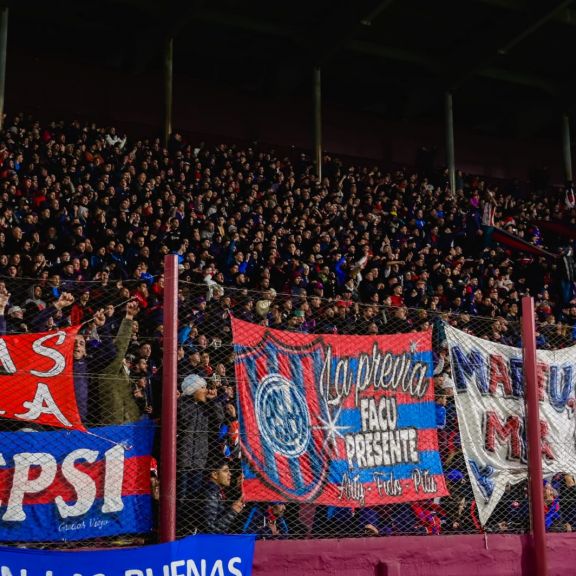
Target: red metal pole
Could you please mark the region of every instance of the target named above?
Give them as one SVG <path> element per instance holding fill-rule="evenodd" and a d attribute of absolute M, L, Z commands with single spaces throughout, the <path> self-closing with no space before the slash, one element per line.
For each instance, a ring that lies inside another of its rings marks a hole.
<path fill-rule="evenodd" d="M 166 255 L 164 259 L 164 271 L 165 277 L 163 315 L 163 382 L 161 424 L 160 488 L 160 517 L 159 536 L 161 542 L 173 542 L 176 538 L 176 447 L 177 425 L 177 342 L 178 320 L 178 255 Z"/>
<path fill-rule="evenodd" d="M 527 437 L 530 505 L 534 558 L 537 576 L 544 576 L 548 575 L 545 521 L 541 442 L 540 433 L 539 402 L 537 382 L 537 368 L 534 303 L 532 297 L 526 295 L 522 300 L 522 328 L 523 362 L 525 390 Z"/>

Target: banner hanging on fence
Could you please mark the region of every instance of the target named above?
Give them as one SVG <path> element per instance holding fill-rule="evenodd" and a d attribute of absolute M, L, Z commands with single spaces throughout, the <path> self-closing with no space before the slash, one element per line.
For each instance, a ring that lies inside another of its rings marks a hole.
<path fill-rule="evenodd" d="M 0 541 L 49 541 L 76 540 L 121 534 L 149 532 L 152 528 L 150 474 L 150 462 L 154 432 L 152 423 L 144 421 L 128 425 L 96 428 L 86 433 L 77 431 L 33 432 L 0 432 Z"/>
<path fill-rule="evenodd" d="M 387 336 L 355 336 L 309 335 L 275 330 L 233 319 L 235 366 L 239 397 L 241 442 L 244 456 L 244 493 L 247 501 L 286 500 L 341 506 L 370 505 L 428 499 L 447 494 L 438 448 L 432 374 L 431 331 Z"/>
<path fill-rule="evenodd" d="M 6 335 L 0 336 L 0 384 L 2 388 L 0 399 L 0 417 L 19 421 L 26 424 L 34 423 L 70 429 L 85 430 L 78 411 L 74 389 L 73 374 L 73 352 L 75 339 L 79 326 L 48 333 Z"/>
<path fill-rule="evenodd" d="M 37 576 L 168 576 L 251 576 L 252 570 L 255 537 L 250 535 L 234 536 L 219 536 L 197 535 L 173 542 L 137 548 L 97 551 L 66 552 L 0 548 L 0 570 L 2 574 Z"/>
<path fill-rule="evenodd" d="M 507 485 L 527 481 L 526 425 L 525 421 L 522 349 L 498 344 L 478 338 L 446 325 L 445 329 L 450 352 L 452 375 L 456 386 L 455 401 L 463 450 L 482 525 L 486 523 L 505 492 Z M 558 351 L 537 351 L 543 471 L 546 477 L 560 472 L 576 474 L 576 457 L 575 436 L 576 428 L 573 380 L 576 373 L 576 346 Z"/>

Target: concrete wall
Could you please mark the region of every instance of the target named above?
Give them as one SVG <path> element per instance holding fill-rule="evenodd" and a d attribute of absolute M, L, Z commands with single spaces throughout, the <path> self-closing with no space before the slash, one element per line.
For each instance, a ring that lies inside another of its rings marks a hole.
<path fill-rule="evenodd" d="M 501 535 L 474 535 L 470 536 L 420 537 L 399 537 L 364 539 L 288 541 L 257 542 L 253 572 L 254 576 L 290 576 L 294 575 L 311 576 L 536 576 L 530 550 L 530 540 L 529 536 Z M 548 550 L 549 576 L 571 576 L 576 574 L 576 534 L 553 534 L 548 536 Z"/>

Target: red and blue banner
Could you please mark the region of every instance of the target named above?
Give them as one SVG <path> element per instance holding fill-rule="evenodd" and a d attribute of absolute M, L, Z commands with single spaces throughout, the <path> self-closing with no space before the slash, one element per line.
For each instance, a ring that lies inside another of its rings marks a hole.
<path fill-rule="evenodd" d="M 88 433 L 76 431 L 32 432 L 0 432 L 0 541 L 67 541 L 131 533 L 146 533 L 152 529 L 150 464 L 154 431 L 152 422 L 142 421 L 133 424 L 90 429 Z"/>
<path fill-rule="evenodd" d="M 432 370 L 431 331 L 382 336 L 360 336 L 312 335 L 274 330 L 233 318 L 235 366 L 239 400 L 240 439 L 243 450 L 244 495 L 247 500 L 258 501 L 281 500 L 341 506 L 357 506 L 405 502 L 444 496 L 447 492 L 438 450 Z"/>
<path fill-rule="evenodd" d="M 24 424 L 36 424 L 47 425 L 66 429 L 85 430 L 80 417 L 75 396 L 73 370 L 73 354 L 75 338 L 80 326 L 76 326 L 47 333 L 29 333 L 0 336 L 0 382 L 2 386 L 2 394 L 0 398 L 0 417 L 19 421 Z"/>

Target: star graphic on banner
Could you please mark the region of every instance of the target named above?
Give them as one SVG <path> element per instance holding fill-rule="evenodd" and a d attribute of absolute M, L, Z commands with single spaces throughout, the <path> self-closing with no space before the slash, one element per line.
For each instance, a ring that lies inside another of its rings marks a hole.
<path fill-rule="evenodd" d="M 342 409 L 342 404 L 333 416 L 327 404 L 325 404 L 327 415 L 329 419 L 325 420 L 318 415 L 318 420 L 323 424 L 321 425 L 311 427 L 316 430 L 322 430 L 326 432 L 325 439 L 323 443 L 323 449 L 328 445 L 333 450 L 336 457 L 340 457 L 337 441 L 337 437 L 344 438 L 342 431 L 350 428 L 350 426 L 341 426 L 337 425 L 338 420 Z"/>
<path fill-rule="evenodd" d="M 412 354 L 416 354 L 418 350 L 418 342 L 416 341 L 411 341 L 409 345 L 410 353 Z"/>

